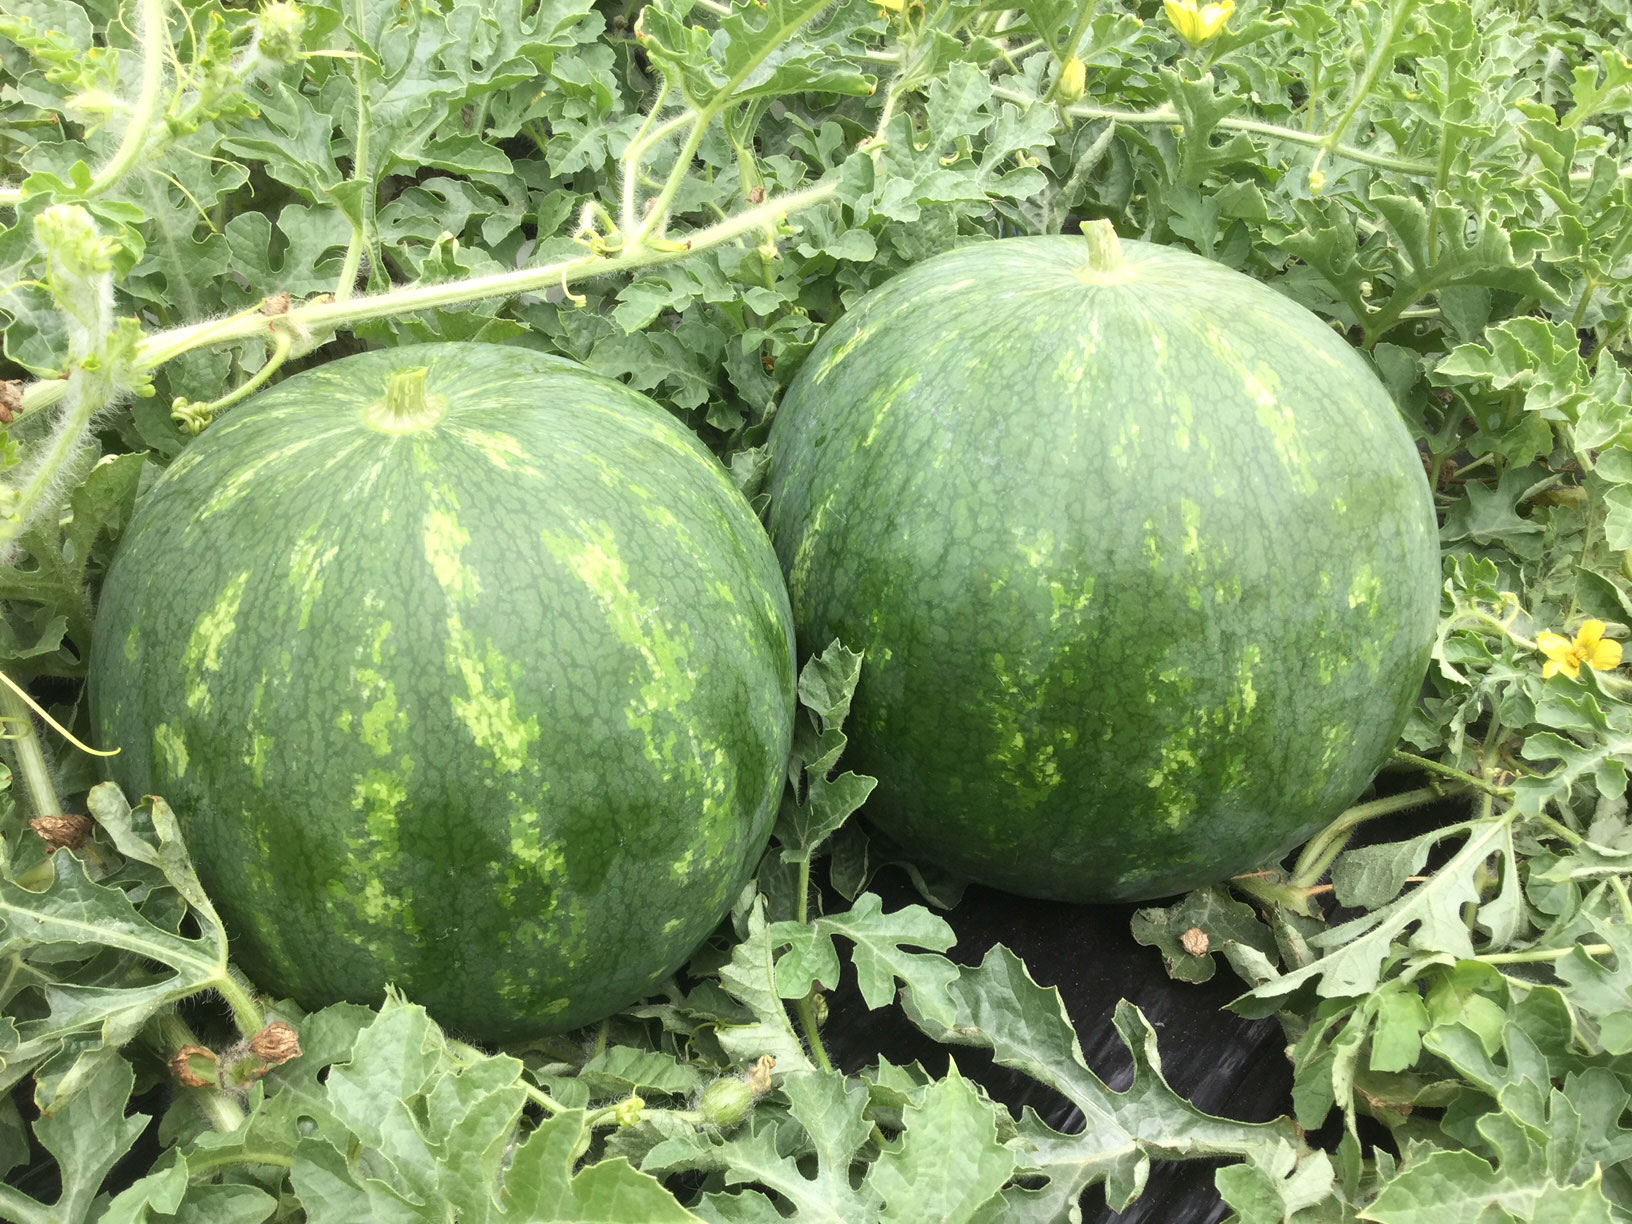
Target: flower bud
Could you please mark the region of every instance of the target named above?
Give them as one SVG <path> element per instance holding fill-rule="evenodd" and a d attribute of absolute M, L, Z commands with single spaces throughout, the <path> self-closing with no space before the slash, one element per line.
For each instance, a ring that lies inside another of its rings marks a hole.
<path fill-rule="evenodd" d="M 260 52 L 269 59 L 282 63 L 294 63 L 302 52 L 302 40 L 307 17 L 299 5 L 289 0 L 275 0 L 262 9 L 257 22 Z"/>
<path fill-rule="evenodd" d="M 91 831 L 91 822 L 86 816 L 74 814 L 61 814 L 38 817 L 30 821 L 30 828 L 48 844 L 52 852 L 59 848 L 77 849 L 84 844 Z"/>
<path fill-rule="evenodd" d="M 1078 100 L 1083 96 L 1086 80 L 1086 66 L 1079 58 L 1073 55 L 1062 66 L 1056 89 L 1056 95 L 1062 103 L 1069 104 Z"/>
<path fill-rule="evenodd" d="M 759 1058 L 751 1069 L 743 1075 L 724 1077 L 708 1085 L 698 1102 L 697 1110 L 707 1124 L 728 1130 L 745 1119 L 758 1099 L 771 1091 L 775 1059 L 768 1055 Z"/>
<path fill-rule="evenodd" d="M 645 1108 L 645 1101 L 639 1095 L 632 1095 L 617 1104 L 614 1115 L 618 1126 L 622 1128 L 629 1128 L 640 1122 Z"/>

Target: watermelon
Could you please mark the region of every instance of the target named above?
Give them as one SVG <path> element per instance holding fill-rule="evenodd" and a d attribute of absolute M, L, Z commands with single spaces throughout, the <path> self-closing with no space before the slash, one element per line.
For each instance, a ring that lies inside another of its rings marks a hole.
<path fill-rule="evenodd" d="M 463 342 L 368 352 L 300 373 L 243 403 L 186 450 L 142 500 L 104 584 L 89 671 L 89 699 L 113 777 L 128 793 L 162 793 L 179 812 L 187 845 L 230 933 L 234 958 L 260 987 L 313 1007 L 344 999 L 376 1004 L 392 983 L 453 1030 L 482 1041 L 522 1038 L 590 1023 L 640 997 L 684 961 L 726 913 L 764 851 L 786 773 L 795 697 L 790 611 L 765 530 L 715 459 L 652 400 L 566 361 L 511 347 Z"/>
<path fill-rule="evenodd" d="M 978 881 L 1029 895 L 1072 900 L 1146 899 L 1217 881 L 1285 853 L 1355 800 L 1395 742 L 1425 674 L 1439 598 L 1434 507 L 1418 455 L 1389 395 L 1362 358 L 1315 316 L 1262 283 L 1190 253 L 1115 238 L 1107 226 L 1093 237 L 1045 236 L 980 243 L 926 261 L 869 294 L 828 330 L 797 375 L 773 421 L 768 525 L 788 582 L 798 639 L 809 646 L 837 638 L 866 654 L 849 721 L 850 765 L 879 779 L 869 818 L 908 850 Z"/>

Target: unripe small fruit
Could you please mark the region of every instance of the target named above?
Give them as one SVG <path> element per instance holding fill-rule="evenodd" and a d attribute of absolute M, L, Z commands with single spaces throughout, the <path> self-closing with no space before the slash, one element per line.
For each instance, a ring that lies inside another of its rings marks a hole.
<path fill-rule="evenodd" d="M 704 1091 L 698 1105 L 698 1111 L 708 1124 L 724 1129 L 734 1127 L 745 1119 L 751 1111 L 757 1098 L 754 1088 L 741 1077 L 731 1076 L 713 1081 Z"/>

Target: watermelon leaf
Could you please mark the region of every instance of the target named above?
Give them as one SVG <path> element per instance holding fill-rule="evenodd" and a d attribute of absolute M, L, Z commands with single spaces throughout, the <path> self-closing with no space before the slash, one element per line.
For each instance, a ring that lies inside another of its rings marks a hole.
<path fill-rule="evenodd" d="M 1571 1006 L 1576 1011 L 1578 1023 L 1586 1027 L 1593 1042 L 1607 1053 L 1617 1055 L 1632 1053 L 1632 934 L 1624 923 L 1597 922 L 1592 937 L 1610 947 L 1614 960 L 1613 968 L 1579 946 L 1572 947 L 1558 963 L 1557 973 L 1568 988 Z"/>
<path fill-rule="evenodd" d="M 70 1221 L 87 1219 L 94 1199 L 110 1171 L 146 1128 L 145 1116 L 125 1116 L 135 1076 L 130 1065 L 109 1048 L 78 1057 L 64 1087 L 51 1097 L 35 1094 L 42 1115 L 33 1128 L 37 1139 L 56 1159 L 62 1174 L 60 1194 L 48 1215 L 43 1207 L 35 1218 Z"/>
<path fill-rule="evenodd" d="M 1242 978 L 1252 983 L 1265 977 L 1264 960 L 1273 953 L 1273 941 L 1250 907 L 1232 897 L 1223 886 L 1213 886 L 1188 893 L 1184 899 L 1168 909 L 1146 908 L 1137 911 L 1132 921 L 1132 933 L 1137 942 L 1160 949 L 1168 974 L 1179 981 L 1202 982 L 1212 979 L 1218 956 L 1222 955 Z"/>
<path fill-rule="evenodd" d="M 801 670 L 797 685 L 799 700 L 815 717 L 819 730 L 838 729 L 848 713 L 856 685 L 859 679 L 863 657 L 860 653 L 851 651 L 835 638 L 819 655 L 813 655 Z"/>
<path fill-rule="evenodd" d="M 764 899 L 756 898 L 748 914 L 745 937 L 733 948 L 730 961 L 719 969 L 719 981 L 724 990 L 748 1009 L 751 1019 L 737 1024 L 722 1023 L 718 1031 L 719 1043 L 734 1061 L 749 1063 L 767 1054 L 776 1059 L 778 1069 L 785 1072 L 813 1069 L 804 1045 L 789 1019 L 779 987 L 774 945 L 766 919 Z"/>
<path fill-rule="evenodd" d="M 186 1157 L 179 1154 L 164 1168 L 134 1182 L 110 1202 L 105 1213 L 98 1218 L 98 1224 L 142 1224 L 167 1218 L 208 1221 L 212 1224 L 259 1224 L 273 1215 L 279 1206 L 277 1200 L 255 1186 L 240 1184 L 210 1184 L 192 1185 L 192 1172 Z"/>
<path fill-rule="evenodd" d="M 1393 902 L 1310 937 L 1312 949 L 1331 949 L 1308 965 L 1261 984 L 1231 1004 L 1232 1010 L 1254 1019 L 1273 1014 L 1279 1001 L 1311 982 L 1321 998 L 1365 996 L 1377 987 L 1384 963 L 1393 953 L 1394 941 L 1411 931 L 1407 941 L 1413 949 L 1462 959 L 1474 956 L 1471 931 L 1462 907 L 1482 900 L 1476 875 L 1492 855 L 1499 855 L 1509 879 L 1515 866 L 1511 827 L 1514 814 L 1509 812 L 1435 830 L 1423 836 L 1432 843 L 1465 834 L 1463 844 L 1437 872 Z"/>
<path fill-rule="evenodd" d="M 122 797 L 111 787 L 99 788 L 95 807 L 114 841 L 137 865 L 102 883 L 92 879 L 79 855 L 61 850 L 52 857 L 53 883 L 39 893 L 0 878 L 0 956 L 10 956 L 20 966 L 39 949 L 76 949 L 75 958 L 33 959 L 22 988 L 36 994 L 43 1007 L 24 1012 L 11 997 L 6 1004 L 21 1018 L 16 1021 L 17 1044 L 5 1051 L 0 1086 L 9 1086 L 47 1057 L 68 1046 L 91 1048 L 124 1045 L 158 1011 L 186 997 L 229 983 L 226 938 L 175 836 L 173 820 L 160 800 L 153 808 L 157 845 L 136 830 Z M 184 911 L 177 898 L 195 907 L 201 931 L 196 938 L 178 932 Z M 148 964 L 162 965 L 168 972 L 154 974 Z M 83 972 L 86 965 L 98 966 L 95 975 Z M 116 955 L 99 959 L 94 955 L 106 950 Z"/>
<path fill-rule="evenodd" d="M 503 1219 L 520 1224 L 592 1224 L 611 1219 L 637 1219 L 658 1224 L 700 1224 L 699 1217 L 682 1207 L 658 1180 L 617 1157 L 606 1159 L 575 1173 L 575 1168 L 589 1134 L 581 1111 L 565 1111 L 539 1125 L 517 1151 L 504 1182 L 505 1213 L 470 1217 L 474 1221 Z"/>
<path fill-rule="evenodd" d="M 999 1192 L 1019 1163 L 1015 1151 L 999 1143 L 993 1104 L 981 1096 L 951 1062 L 946 1077 L 931 1084 L 902 1110 L 904 1131 L 897 1143 L 881 1151 L 868 1179 L 884 1200 L 880 1220 L 901 1224 L 928 1219 L 954 1224 L 997 1220 L 1002 1201 Z"/>
<path fill-rule="evenodd" d="M 1008 1195 L 1042 1220 L 1062 1217 L 1087 1187 L 1103 1180 L 1112 1209 L 1121 1209 L 1142 1191 L 1152 1157 L 1242 1155 L 1277 1139 L 1292 1142 L 1295 1136 L 1288 1118 L 1265 1124 L 1238 1123 L 1206 1115 L 1176 1094 L 1162 1078 L 1154 1031 L 1137 1008 L 1123 1000 L 1118 1006 L 1114 1024 L 1134 1060 L 1133 1082 L 1125 1092 L 1114 1092 L 1088 1068 L 1057 989 L 1040 987 L 1014 953 L 998 944 L 977 967 L 963 967 L 950 989 L 957 1010 L 951 1026 L 925 1015 L 913 995 L 902 1004 L 914 1023 L 938 1041 L 989 1048 L 998 1063 L 1018 1069 L 1061 1093 L 1082 1111 L 1083 1130 L 1070 1135 L 1053 1130 L 1028 1110 L 1020 1128 L 1027 1146 L 1018 1172 L 1049 1179 L 1043 1191 L 1011 1190 Z"/>
<path fill-rule="evenodd" d="M 804 41 L 794 36 L 828 5 L 828 0 L 769 0 L 765 5 L 735 6 L 711 31 L 695 22 L 691 0 L 651 3 L 642 10 L 637 30 L 645 51 L 680 94 L 698 111 L 722 106 L 729 101 L 768 99 L 784 94 L 805 92 L 861 96 L 872 91 L 872 78 L 830 57 L 820 40 Z M 773 56 L 768 53 L 781 45 L 782 53 Z"/>
<path fill-rule="evenodd" d="M 728 1186 L 752 1183 L 768 1188 L 795 1208 L 793 1219 L 826 1224 L 877 1218 L 880 1194 L 867 1183 L 855 1187 L 850 1170 L 874 1129 L 865 1115 L 869 1095 L 863 1085 L 838 1076 L 811 1071 L 787 1075 L 780 1088 L 788 1103 L 787 1114 L 757 1113 L 744 1128 L 725 1138 L 699 1133 L 661 1143 L 643 1161 L 643 1170 L 657 1173 L 693 1169 L 722 1173 Z M 731 1213 L 724 1219 L 782 1219 L 757 1190 L 743 1195 L 706 1195 L 704 1201 L 711 1208 Z M 806 1176 L 798 1157 L 814 1156 L 814 1176 Z M 748 1203 L 725 1205 L 721 1199 L 747 1198 Z"/>
<path fill-rule="evenodd" d="M 677 1060 L 673 1055 L 661 1050 L 642 1050 L 627 1046 L 612 1046 L 592 1056 L 581 1069 L 578 1078 L 595 1098 L 621 1096 L 644 1091 L 684 1097 L 700 1091 L 703 1086 L 703 1073 L 695 1065 Z"/>
<path fill-rule="evenodd" d="M 658 1182 L 619 1159 L 603 1160 L 576 1176 L 573 1170 L 589 1139 L 587 1115 L 571 1108 L 548 1117 L 518 1143 L 518 1129 L 528 1094 L 519 1059 L 455 1050 L 422 1009 L 393 995 L 356 1035 L 348 1057 L 332 1066 L 318 1096 L 304 1099 L 291 1109 L 288 1080 L 248 1123 L 248 1131 L 295 1136 L 289 1123 L 297 1113 L 316 1123 L 294 1146 L 290 1180 L 313 1221 L 373 1218 L 444 1220 L 450 1209 L 472 1224 L 633 1219 L 675 1224 L 696 1220 Z M 216 1136 L 194 1150 L 214 1164 L 237 1152 L 253 1162 L 256 1149 Z M 351 1016 L 342 1014 L 333 1028 L 335 1037 L 351 1026 Z M 313 1066 L 300 1076 L 312 1085 L 320 1068 Z M 325 1014 L 319 1013 L 304 1025 L 314 1033 Z"/>
<path fill-rule="evenodd" d="M 876 779 L 852 772 L 836 773 L 837 763 L 848 741 L 841 728 L 859 677 L 863 658 L 835 639 L 820 655 L 813 655 L 801 670 L 796 687 L 802 708 L 788 771 L 793 784 L 784 793 L 775 833 L 784 865 L 806 866 L 834 833 L 859 809 L 876 785 Z"/>
<path fill-rule="evenodd" d="M 1215 1177 L 1221 1197 L 1244 1220 L 1271 1222 L 1335 1221 L 1338 1217 L 1298 1214 L 1306 1209 L 1329 1205 L 1334 1177 L 1331 1159 L 1323 1150 L 1298 1151 L 1290 1144 L 1279 1142 L 1249 1153 L 1245 1162 L 1220 1169 Z"/>
<path fill-rule="evenodd" d="M 909 990 L 920 1013 L 930 1020 L 950 1024 L 954 1018 L 947 986 L 958 977 L 958 969 L 943 956 L 910 951 L 905 944 L 944 953 L 957 941 L 954 931 L 944 920 L 917 904 L 884 914 L 878 894 L 863 893 L 848 913 L 822 916 L 811 923 L 778 922 L 769 929 L 771 944 L 787 948 L 775 965 L 777 986 L 782 998 L 804 998 L 816 985 L 831 990 L 839 984 L 839 960 L 833 936 L 842 935 L 854 945 L 852 956 L 862 997 L 870 1009 L 886 1006 L 895 1001 L 897 979 Z"/>

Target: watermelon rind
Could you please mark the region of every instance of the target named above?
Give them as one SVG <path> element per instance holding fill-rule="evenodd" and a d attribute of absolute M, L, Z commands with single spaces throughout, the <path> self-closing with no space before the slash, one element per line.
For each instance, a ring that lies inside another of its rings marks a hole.
<path fill-rule="evenodd" d="M 866 816 L 913 854 L 985 883 L 1031 895 L 1077 900 L 1146 899 L 1217 881 L 1286 852 L 1355 800 L 1396 741 L 1424 677 L 1439 604 L 1435 512 L 1419 456 L 1391 398 L 1360 354 L 1312 313 L 1260 282 L 1188 252 L 1139 242 L 1048 236 L 975 243 L 918 265 L 865 296 L 825 333 L 783 399 L 770 434 L 769 528 L 789 585 L 797 636 L 806 649 L 837 638 L 866 655 L 847 728 L 850 767 L 879 779 Z"/>
<path fill-rule="evenodd" d="M 113 778 L 130 793 L 162 793 L 180 814 L 187 845 L 228 928 L 233 956 L 260 988 L 315 1007 L 341 998 L 376 1004 L 391 983 L 454 1031 L 483 1041 L 523 1038 L 589 1023 L 642 996 L 680 965 L 723 917 L 763 854 L 784 780 L 794 708 L 793 642 L 785 589 L 763 529 L 716 459 L 677 421 L 648 398 L 570 362 L 517 347 L 464 342 L 365 352 L 299 373 L 232 410 L 180 455 L 141 502 L 102 590 L 89 681 L 90 704 Z"/>

